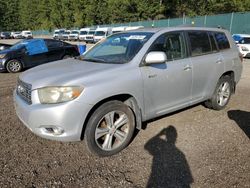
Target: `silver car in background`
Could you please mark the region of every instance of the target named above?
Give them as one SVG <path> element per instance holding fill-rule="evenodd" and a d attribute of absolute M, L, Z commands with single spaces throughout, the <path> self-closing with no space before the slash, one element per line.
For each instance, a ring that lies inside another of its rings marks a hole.
<path fill-rule="evenodd" d="M 209 28 L 180 27 L 176 28 L 158 28 L 124 32 L 112 35 L 100 42 L 83 55 L 77 58 L 64 60 L 36 67 L 25 72 L 19 76 L 18 84 L 14 94 L 16 112 L 21 121 L 34 133 L 44 138 L 61 141 L 79 141 L 84 139 L 89 150 L 93 153 L 100 156 L 109 156 L 115 154 L 125 148 L 131 140 L 135 129 L 141 129 L 142 122 L 202 102 L 211 109 L 220 110 L 226 106 L 235 90 L 237 84 L 241 77 L 242 65 L 239 52 L 229 33 L 225 30 Z"/>

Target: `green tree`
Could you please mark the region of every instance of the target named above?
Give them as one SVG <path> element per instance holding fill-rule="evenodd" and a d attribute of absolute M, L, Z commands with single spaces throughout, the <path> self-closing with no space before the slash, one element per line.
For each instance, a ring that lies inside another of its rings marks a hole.
<path fill-rule="evenodd" d="M 20 29 L 19 16 L 19 0 L 14 0 L 10 1 L 10 0 L 8 1 L 2 1 L 1 4 L 0 12 L 2 20 L 2 26 L 5 30 L 10 31 L 14 30 L 18 30 Z"/>

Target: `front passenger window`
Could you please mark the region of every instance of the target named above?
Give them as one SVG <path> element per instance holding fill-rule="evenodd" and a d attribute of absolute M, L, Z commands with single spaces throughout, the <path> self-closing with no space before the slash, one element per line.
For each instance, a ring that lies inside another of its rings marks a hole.
<path fill-rule="evenodd" d="M 155 51 L 161 51 L 166 53 L 169 62 L 170 61 L 180 59 L 187 57 L 187 53 L 183 33 L 179 32 L 175 33 L 170 33 L 164 34 L 157 38 L 156 40 L 150 48 L 150 52 Z"/>

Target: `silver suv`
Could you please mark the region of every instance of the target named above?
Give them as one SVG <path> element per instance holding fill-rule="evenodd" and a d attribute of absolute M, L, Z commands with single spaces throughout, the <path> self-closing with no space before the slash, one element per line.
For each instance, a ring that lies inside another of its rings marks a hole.
<path fill-rule="evenodd" d="M 124 149 L 130 142 L 135 129 L 141 129 L 142 122 L 204 101 L 207 107 L 217 110 L 223 109 L 229 101 L 231 94 L 235 92 L 236 83 L 241 79 L 242 65 L 239 52 L 229 32 L 220 29 L 185 27 L 181 28 L 146 29 L 115 34 L 100 42 L 82 56 L 36 67 L 25 72 L 20 75 L 14 96 L 16 111 L 19 118 L 31 131 L 40 136 L 49 139 L 61 141 L 79 141 L 84 139 L 89 150 L 93 153 L 100 156 L 110 156 Z"/>

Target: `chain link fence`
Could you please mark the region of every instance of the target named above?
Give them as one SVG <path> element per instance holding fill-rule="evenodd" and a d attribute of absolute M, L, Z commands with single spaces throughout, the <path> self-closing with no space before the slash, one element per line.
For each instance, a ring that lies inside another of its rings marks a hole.
<path fill-rule="evenodd" d="M 244 34 L 250 34 L 250 12 L 239 12 L 237 13 L 222 14 L 216 15 L 202 16 L 192 17 L 172 18 L 160 20 L 144 21 L 133 22 L 125 23 L 112 24 L 100 25 L 99 26 L 100 27 L 108 27 L 129 26 L 144 26 L 145 28 L 156 27 L 173 27 L 181 25 L 191 25 L 199 27 L 220 27 L 224 28 L 228 30 L 233 34 L 239 33 Z M 36 35 L 52 35 L 52 33 L 46 30 L 40 30 L 38 31 L 34 31 L 33 34 Z M 92 26 L 93 27 L 98 27 L 98 26 Z"/>

